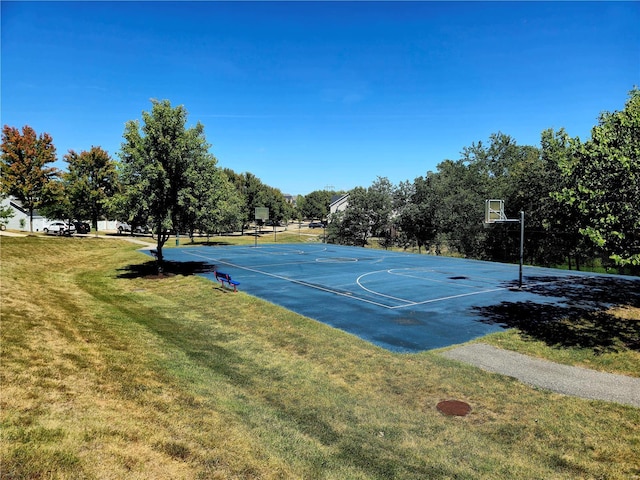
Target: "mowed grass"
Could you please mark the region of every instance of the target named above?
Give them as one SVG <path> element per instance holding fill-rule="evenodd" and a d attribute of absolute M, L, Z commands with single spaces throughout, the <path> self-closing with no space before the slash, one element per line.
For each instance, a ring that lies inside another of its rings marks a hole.
<path fill-rule="evenodd" d="M 122 240 L 90 238 L 1 238 L 1 378 L 1 478 L 42 478 L 363 479 L 638 478 L 640 474 L 640 409 L 610 403 L 584 400 L 550 393 L 443 358 L 433 351 L 412 355 L 393 354 L 347 334 L 240 292 L 235 294 L 194 275 L 175 275 L 162 278 L 131 275 L 132 268 L 148 261 L 134 246 Z M 435 408 L 438 402 L 451 398 L 468 402 L 473 408 L 467 417 L 445 417 Z"/>

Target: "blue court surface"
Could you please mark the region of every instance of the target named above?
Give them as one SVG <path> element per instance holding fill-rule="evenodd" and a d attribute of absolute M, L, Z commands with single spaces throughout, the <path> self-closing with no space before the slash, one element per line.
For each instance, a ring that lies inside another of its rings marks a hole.
<path fill-rule="evenodd" d="M 235 280 L 240 282 L 239 290 L 266 300 L 359 337 L 386 349 L 397 352 L 417 352 L 458 344 L 504 328 L 499 315 L 492 318 L 488 315 L 491 309 L 510 304 L 551 306 L 592 301 L 591 292 L 596 288 L 607 288 L 620 294 L 626 289 L 639 290 L 640 282 L 626 278 L 622 287 L 609 284 L 620 277 L 525 266 L 523 270 L 523 289 L 518 290 L 518 266 L 514 265 L 427 255 L 419 255 L 326 244 L 275 244 L 262 246 L 190 246 L 162 250 L 167 261 L 202 262 L 230 275 Z M 201 274 L 215 282 L 214 272 Z M 596 303 L 601 306 L 609 300 L 600 298 Z"/>

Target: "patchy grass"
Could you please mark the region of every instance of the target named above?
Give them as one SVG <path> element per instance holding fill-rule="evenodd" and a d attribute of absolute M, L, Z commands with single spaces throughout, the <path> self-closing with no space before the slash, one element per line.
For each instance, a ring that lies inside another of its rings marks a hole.
<path fill-rule="evenodd" d="M 639 475 L 637 426 L 640 422 L 640 409 L 607 403 L 577 399 L 541 391 L 512 380 L 451 361 L 429 352 L 413 355 L 392 354 L 352 336 L 240 292 L 229 294 L 185 269 L 160 279 L 126 274 L 143 268 L 148 259 L 127 242 L 112 239 L 27 237 L 1 239 L 2 330 L 0 413 L 2 478 L 303 478 L 307 479 L 542 478 L 633 478 Z M 444 417 L 435 408 L 437 402 L 447 399 L 466 400 L 473 408 L 467 417 Z M 611 353 L 611 364 L 623 363 L 623 352 Z"/>
<path fill-rule="evenodd" d="M 605 350 L 590 347 L 555 345 L 530 335 L 517 328 L 492 334 L 477 340 L 491 345 L 564 364 L 575 365 L 611 373 L 623 374 L 637 377 L 640 376 L 640 351 L 636 344 L 636 348 L 630 348 L 621 342 L 614 342 L 613 347 Z M 640 331 L 640 308 L 636 307 L 625 306 L 610 309 L 604 313 L 611 321 L 630 326 L 626 329 L 635 332 Z M 588 316 L 577 324 L 583 328 L 585 324 L 589 325 Z M 566 320 L 559 325 L 567 327 Z M 636 335 L 636 340 L 640 342 L 640 337 Z M 571 325 L 577 325 L 573 321 Z"/>

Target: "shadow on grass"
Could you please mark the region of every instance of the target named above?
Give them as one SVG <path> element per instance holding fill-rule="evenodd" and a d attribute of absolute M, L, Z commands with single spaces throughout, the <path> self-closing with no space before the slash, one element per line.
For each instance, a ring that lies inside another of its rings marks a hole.
<path fill-rule="evenodd" d="M 611 277 L 581 277 L 559 282 L 556 278 L 536 277 L 527 279 L 526 291 L 544 297 L 549 297 L 550 303 L 543 303 L 529 300 L 520 302 L 502 302 L 496 305 L 473 308 L 483 323 L 498 324 L 506 327 L 519 329 L 524 336 L 541 341 L 551 346 L 573 347 L 591 349 L 597 354 L 628 349 L 640 351 L 640 320 L 620 318 L 606 312 L 610 307 L 623 306 L 640 307 L 640 280 Z"/>
<path fill-rule="evenodd" d="M 130 279 L 141 278 L 160 278 L 178 275 L 186 276 L 212 272 L 216 269 L 215 265 L 205 262 L 200 262 L 196 261 L 190 262 L 185 262 L 163 261 L 163 272 L 158 275 L 158 267 L 156 261 L 150 261 L 142 264 L 130 265 L 119 270 L 118 278 Z"/>

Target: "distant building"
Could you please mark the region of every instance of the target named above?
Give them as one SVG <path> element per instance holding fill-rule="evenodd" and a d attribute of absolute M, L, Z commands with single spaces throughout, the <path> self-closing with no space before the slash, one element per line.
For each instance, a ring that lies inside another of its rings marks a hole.
<path fill-rule="evenodd" d="M 297 204 L 297 195 L 284 194 L 285 201 L 289 204 L 295 207 Z"/>
<path fill-rule="evenodd" d="M 340 211 L 345 211 L 348 206 L 349 193 L 342 195 L 334 195 L 331 200 L 330 207 L 330 215 Z"/>
<path fill-rule="evenodd" d="M 1 200 L 0 203 L 4 208 L 8 207 L 13 211 L 13 216 L 9 218 L 6 227 L 8 229 L 29 231 L 30 219 L 28 210 L 24 208 L 21 202 L 14 197 L 10 196 Z M 45 225 L 49 223 L 49 220 L 42 216 L 36 211 L 33 212 L 33 231 L 42 231 Z"/>

